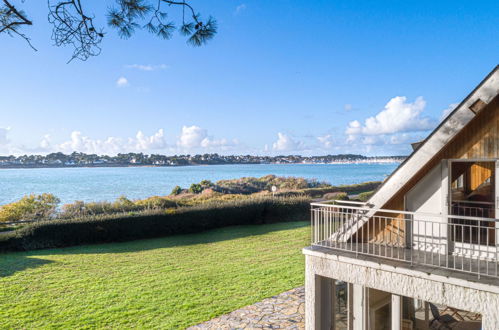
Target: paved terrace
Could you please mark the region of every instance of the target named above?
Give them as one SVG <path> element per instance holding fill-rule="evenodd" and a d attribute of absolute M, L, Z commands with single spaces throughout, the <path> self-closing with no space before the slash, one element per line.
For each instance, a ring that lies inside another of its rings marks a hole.
<path fill-rule="evenodd" d="M 305 328 L 304 323 L 304 287 L 300 287 L 295 289 L 285 292 L 252 305 L 250 305 L 208 321 L 189 328 L 189 330 L 224 329 L 293 329 L 300 330 Z"/>

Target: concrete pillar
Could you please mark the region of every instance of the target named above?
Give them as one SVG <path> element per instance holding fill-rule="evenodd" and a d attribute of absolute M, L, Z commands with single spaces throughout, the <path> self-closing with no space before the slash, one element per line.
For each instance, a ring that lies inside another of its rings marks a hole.
<path fill-rule="evenodd" d="M 488 313 L 483 313 L 482 316 L 482 325 L 481 329 L 484 330 L 495 330 L 499 329 L 499 315 L 496 310 Z"/>
<path fill-rule="evenodd" d="M 353 311 L 352 315 L 353 319 L 352 321 L 353 329 L 357 330 L 357 329 L 361 330 L 362 329 L 367 329 L 366 311 L 365 294 L 365 288 L 361 285 L 353 284 L 352 297 Z"/>
<path fill-rule="evenodd" d="M 391 296 L 391 330 L 401 330 L 401 324 L 402 316 L 401 318 L 402 311 L 402 307 L 401 296 L 393 294 Z"/>
<path fill-rule="evenodd" d="M 307 330 L 328 330 L 333 329 L 333 302 L 334 280 L 329 278 L 316 275 L 308 266 L 306 270 L 305 289 L 305 325 Z"/>
<path fill-rule="evenodd" d="M 307 256 L 306 261 L 305 284 L 305 324 L 306 330 L 314 330 L 316 326 L 316 310 L 318 306 L 316 302 L 315 282 L 316 282 L 315 274 L 310 266 Z"/>
<path fill-rule="evenodd" d="M 347 284 L 348 288 L 347 300 L 348 302 L 348 330 L 353 330 L 353 312 L 354 308 L 353 301 L 353 294 L 352 296 L 353 290 L 353 284 L 349 283 Z"/>

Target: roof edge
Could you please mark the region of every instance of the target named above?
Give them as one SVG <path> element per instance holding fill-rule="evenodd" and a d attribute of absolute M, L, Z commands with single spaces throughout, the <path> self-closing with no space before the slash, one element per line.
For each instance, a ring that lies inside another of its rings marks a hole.
<path fill-rule="evenodd" d="M 476 101 L 481 100 L 488 104 L 495 97 L 499 94 L 499 65 L 497 65 L 449 115 L 437 126 L 416 150 L 403 162 L 399 166 L 382 184 L 367 202 L 375 208 L 381 208 L 418 172 L 421 167 L 425 165 L 446 145 L 476 116 L 475 112 L 470 108 Z"/>

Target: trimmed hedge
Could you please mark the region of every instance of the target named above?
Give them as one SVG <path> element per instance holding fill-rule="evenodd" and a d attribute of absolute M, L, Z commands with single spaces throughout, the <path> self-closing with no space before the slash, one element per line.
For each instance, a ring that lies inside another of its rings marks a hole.
<path fill-rule="evenodd" d="M 164 211 L 152 211 L 133 214 L 120 214 L 65 220 L 55 220 L 36 223 L 18 230 L 12 233 L 0 235 L 0 251 L 18 251 L 48 248 L 64 247 L 85 244 L 117 242 L 160 237 L 179 234 L 194 233 L 226 226 L 260 224 L 291 221 L 301 221 L 309 219 L 310 200 L 306 198 L 256 198 L 222 203 L 210 203 L 198 206 Z"/>

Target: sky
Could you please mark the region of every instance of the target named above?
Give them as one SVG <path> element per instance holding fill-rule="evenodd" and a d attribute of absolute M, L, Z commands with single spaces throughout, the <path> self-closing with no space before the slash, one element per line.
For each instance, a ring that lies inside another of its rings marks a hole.
<path fill-rule="evenodd" d="M 139 152 L 171 155 L 205 153 L 274 155 L 289 154 L 313 155 L 356 153 L 375 156 L 410 154 L 410 143 L 423 139 L 498 64 L 499 46 L 499 1 L 405 1 L 191 0 L 191 4 L 204 16 L 214 16 L 218 23 L 218 35 L 205 46 L 193 47 L 186 43 L 186 38 L 177 34 L 170 40 L 162 40 L 139 30 L 131 39 L 123 40 L 105 22 L 106 10 L 114 1 L 84 0 L 83 5 L 106 31 L 101 54 L 84 62 L 75 60 L 67 64 L 73 50 L 53 46 L 45 1 L 15 1 L 34 22 L 34 26 L 22 28 L 38 51 L 32 51 L 22 39 L 0 34 L 0 154 L 46 154 L 52 152 L 81 152 L 113 155 L 122 152 Z M 170 17 L 178 22 L 180 11 L 171 8 Z"/>

